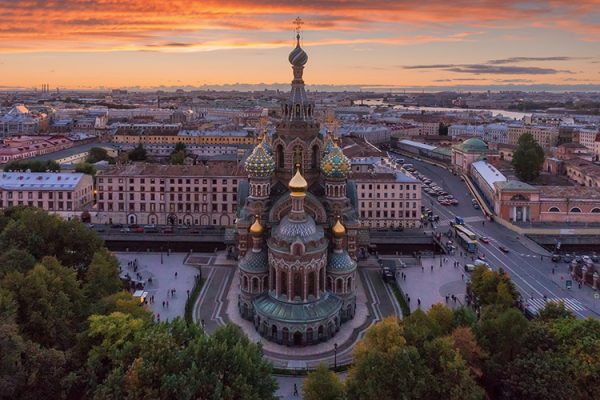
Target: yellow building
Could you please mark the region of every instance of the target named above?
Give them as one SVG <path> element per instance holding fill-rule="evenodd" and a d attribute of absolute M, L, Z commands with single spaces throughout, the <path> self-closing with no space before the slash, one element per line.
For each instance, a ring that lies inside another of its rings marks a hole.
<path fill-rule="evenodd" d="M 162 129 L 160 130 L 140 130 L 120 129 L 115 134 L 112 141 L 115 143 L 128 144 L 175 144 L 179 143 L 190 144 L 201 144 L 214 145 L 218 144 L 227 145 L 254 144 L 258 144 L 258 138 L 245 131 L 193 130 Z"/>

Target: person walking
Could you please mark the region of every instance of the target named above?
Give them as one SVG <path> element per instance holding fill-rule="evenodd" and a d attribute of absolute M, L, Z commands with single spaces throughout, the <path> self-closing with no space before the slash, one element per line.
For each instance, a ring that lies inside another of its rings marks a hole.
<path fill-rule="evenodd" d="M 297 384 L 295 383 L 294 382 L 294 387 L 293 396 L 297 396 L 299 395 L 298 390 Z"/>

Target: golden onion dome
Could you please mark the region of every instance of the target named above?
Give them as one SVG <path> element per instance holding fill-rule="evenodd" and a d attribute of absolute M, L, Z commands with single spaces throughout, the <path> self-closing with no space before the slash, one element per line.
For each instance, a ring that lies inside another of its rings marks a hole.
<path fill-rule="evenodd" d="M 255 236 L 262 235 L 264 231 L 264 228 L 260 222 L 260 216 L 258 215 L 257 214 L 254 222 L 251 226 L 249 230 L 250 234 Z"/>
<path fill-rule="evenodd" d="M 288 186 L 291 191 L 294 192 L 306 192 L 308 188 L 308 184 L 307 182 L 302 175 L 300 171 L 300 168 L 298 167 L 296 172 L 289 182 Z"/>
<path fill-rule="evenodd" d="M 337 217 L 337 221 L 336 222 L 332 228 L 332 232 L 335 237 L 340 238 L 342 237 L 346 234 L 346 230 L 344 226 L 341 222 L 339 217 Z"/>

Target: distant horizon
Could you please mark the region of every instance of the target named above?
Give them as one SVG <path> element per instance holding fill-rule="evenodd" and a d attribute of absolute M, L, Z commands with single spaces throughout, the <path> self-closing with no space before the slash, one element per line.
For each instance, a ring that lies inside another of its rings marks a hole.
<path fill-rule="evenodd" d="M 446 92 L 512 92 L 545 92 L 562 93 L 575 92 L 600 93 L 600 84 L 562 84 L 540 83 L 538 84 L 513 84 L 481 85 L 435 85 L 413 86 L 362 84 L 306 84 L 307 91 L 314 92 L 345 92 L 345 91 L 381 94 L 401 94 L 405 92 L 413 94 L 421 92 L 433 93 Z M 57 87 L 62 92 L 100 92 L 116 90 L 125 90 L 133 92 L 152 92 L 159 91 L 174 92 L 178 90 L 191 91 L 223 91 L 256 92 L 270 90 L 289 91 L 290 83 L 237 83 L 207 84 L 195 86 L 191 85 L 173 85 L 169 86 L 163 85 L 143 87 L 137 86 L 104 86 L 79 88 L 75 87 Z M 24 87 L 12 87 L 0 86 L 0 93 L 21 92 L 40 92 L 40 88 Z M 50 83 L 50 94 L 55 93 L 57 88 Z"/>

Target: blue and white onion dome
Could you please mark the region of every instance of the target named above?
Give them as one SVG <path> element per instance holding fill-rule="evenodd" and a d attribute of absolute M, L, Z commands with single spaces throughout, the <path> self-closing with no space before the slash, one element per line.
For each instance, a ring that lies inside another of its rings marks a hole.
<path fill-rule="evenodd" d="M 333 140 L 329 134 L 327 134 L 327 137 L 325 146 L 324 151 L 324 155 L 326 155 L 330 153 L 333 149 L 334 148 L 334 144 Z"/>
<path fill-rule="evenodd" d="M 351 166 L 350 160 L 345 156 L 342 150 L 338 145 L 334 143 L 332 150 L 323 157 L 321 164 L 321 169 L 323 174 L 328 178 L 345 178 L 350 170 Z"/>
<path fill-rule="evenodd" d="M 307 63 L 308 59 L 308 55 L 306 53 L 300 46 L 300 42 L 299 41 L 300 37 L 301 36 L 297 35 L 297 44 L 295 48 L 290 52 L 288 59 L 290 63 L 294 66 L 303 66 Z"/>
<path fill-rule="evenodd" d="M 273 159 L 260 144 L 254 150 L 250 156 L 246 159 L 245 164 L 245 168 L 250 177 L 268 177 L 272 175 L 275 169 L 275 163 Z"/>

